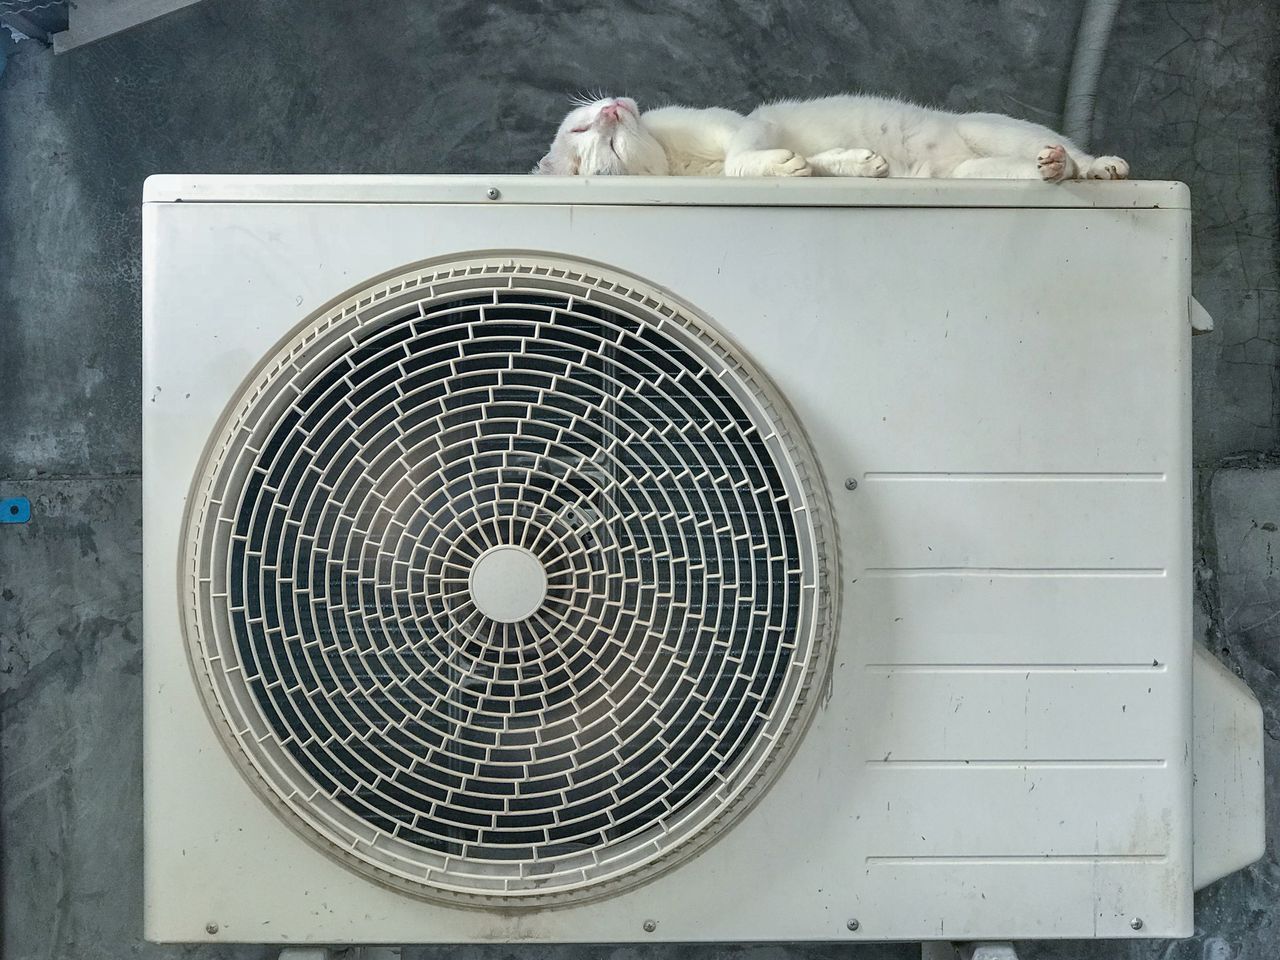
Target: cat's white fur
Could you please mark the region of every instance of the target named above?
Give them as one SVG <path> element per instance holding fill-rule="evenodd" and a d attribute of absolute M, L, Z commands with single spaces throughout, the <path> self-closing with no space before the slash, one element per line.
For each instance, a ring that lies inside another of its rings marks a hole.
<path fill-rule="evenodd" d="M 641 113 L 634 99 L 605 98 L 578 105 L 563 121 L 549 150 L 532 172 L 552 175 L 815 176 L 1040 179 L 1053 182 L 1069 179 L 1126 179 L 1130 166 L 1117 156 L 1092 157 L 1050 128 L 998 114 L 945 112 L 895 100 L 859 95 L 844 95 L 805 101 L 786 100 L 763 105 L 746 116 L 724 108 L 663 107 Z"/>

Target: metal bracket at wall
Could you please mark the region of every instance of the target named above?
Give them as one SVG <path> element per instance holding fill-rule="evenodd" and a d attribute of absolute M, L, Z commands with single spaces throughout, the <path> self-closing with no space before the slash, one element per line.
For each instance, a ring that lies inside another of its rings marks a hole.
<path fill-rule="evenodd" d="M 1212 332 L 1214 328 L 1213 318 L 1195 298 L 1191 296 L 1188 303 L 1190 323 L 1193 335 L 1199 335 Z"/>

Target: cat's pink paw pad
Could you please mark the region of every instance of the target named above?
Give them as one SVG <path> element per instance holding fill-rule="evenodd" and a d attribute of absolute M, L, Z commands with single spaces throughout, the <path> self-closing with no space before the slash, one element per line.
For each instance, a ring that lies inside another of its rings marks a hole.
<path fill-rule="evenodd" d="M 1121 180 L 1128 179 L 1130 172 L 1129 164 L 1119 157 L 1111 156 L 1104 156 L 1093 159 L 1087 174 L 1089 179 L 1113 180 Z"/>
<path fill-rule="evenodd" d="M 1060 145 L 1048 145 L 1037 155 L 1037 165 L 1040 176 L 1045 180 L 1051 182 L 1057 182 L 1069 176 L 1070 172 L 1071 162 L 1064 147 Z"/>

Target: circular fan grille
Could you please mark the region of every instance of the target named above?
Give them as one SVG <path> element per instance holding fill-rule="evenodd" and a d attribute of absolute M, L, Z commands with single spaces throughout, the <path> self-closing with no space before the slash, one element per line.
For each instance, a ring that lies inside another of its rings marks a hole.
<path fill-rule="evenodd" d="M 355 868 L 418 895 L 535 901 L 593 894 L 612 881 L 637 880 L 701 847 L 763 788 L 803 726 L 807 698 L 830 646 L 820 485 L 800 435 L 761 378 L 704 319 L 638 281 L 589 265 L 530 254 L 430 264 L 374 285 L 304 324 L 265 363 L 229 407 L 197 479 L 187 524 L 186 623 L 192 661 L 218 728 L 254 784 L 303 835 Z"/>

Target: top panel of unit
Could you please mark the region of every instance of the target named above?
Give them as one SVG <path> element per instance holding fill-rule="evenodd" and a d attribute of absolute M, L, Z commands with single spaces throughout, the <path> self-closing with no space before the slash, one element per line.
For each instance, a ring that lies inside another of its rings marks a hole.
<path fill-rule="evenodd" d="M 864 179 L 852 178 L 771 178 L 593 177 L 381 175 L 158 175 L 146 179 L 144 202 L 489 204 L 502 203 L 549 205 L 863 207 L 1189 209 L 1189 189 L 1182 183 L 1166 181 L 1089 181 L 1058 184 L 1016 180 Z"/>

